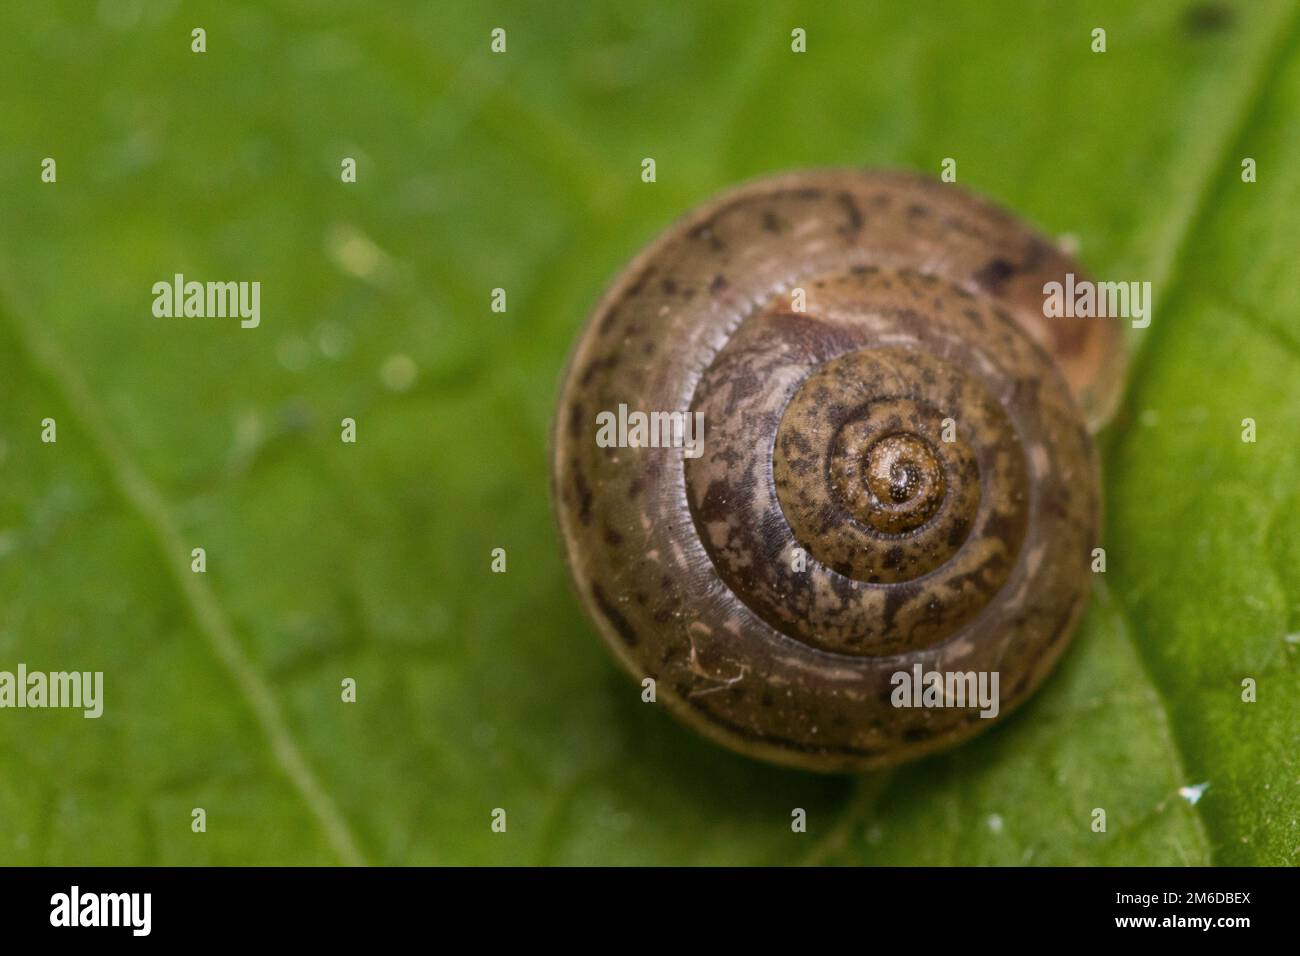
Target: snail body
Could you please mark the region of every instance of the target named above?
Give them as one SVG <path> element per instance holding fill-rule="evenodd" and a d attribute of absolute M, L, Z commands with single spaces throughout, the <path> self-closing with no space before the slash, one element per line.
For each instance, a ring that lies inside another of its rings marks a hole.
<path fill-rule="evenodd" d="M 834 772 L 895 764 L 951 745 L 991 725 L 976 706 L 912 707 L 899 700 L 900 674 L 996 674 L 1001 716 L 1029 697 L 1061 655 L 1085 604 L 1099 531 L 1099 475 L 1090 430 L 1106 418 L 1118 398 L 1123 354 L 1118 326 L 1110 320 L 1043 317 L 1043 285 L 1080 269 L 1058 248 L 1006 213 L 954 187 L 904 173 L 824 170 L 786 174 L 741 185 L 689 213 L 633 259 L 597 304 L 573 351 L 559 397 L 552 447 L 553 498 L 570 570 L 585 609 L 616 657 L 638 679 L 655 678 L 658 699 L 689 725 L 734 750 L 778 763 Z M 704 423 L 700 447 L 617 447 L 595 441 L 597 416 L 622 407 Z"/>

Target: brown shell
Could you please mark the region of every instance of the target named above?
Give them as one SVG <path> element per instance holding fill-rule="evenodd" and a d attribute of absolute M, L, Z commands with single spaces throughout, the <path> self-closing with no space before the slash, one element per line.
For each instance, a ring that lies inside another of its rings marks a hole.
<path fill-rule="evenodd" d="M 571 573 L 591 620 L 628 672 L 656 680 L 657 699 L 687 723 L 735 751 L 817 771 L 862 769 L 899 762 L 951 745 L 992 724 L 973 707 L 903 708 L 891 702 L 899 672 L 998 672 L 1003 716 L 1032 693 L 1062 653 L 1088 595 L 1090 551 L 1099 544 L 1098 468 L 1089 432 L 1115 406 L 1123 368 L 1120 332 L 1113 320 L 1043 318 L 1044 283 L 1083 272 L 1055 246 L 1015 219 L 954 186 L 903 173 L 828 170 L 786 174 L 746 184 L 703 205 L 661 235 L 628 265 L 596 307 L 574 349 L 560 394 L 553 441 L 553 495 Z M 702 455 L 688 458 L 680 447 L 600 447 L 597 415 L 630 412 L 703 413 Z"/>

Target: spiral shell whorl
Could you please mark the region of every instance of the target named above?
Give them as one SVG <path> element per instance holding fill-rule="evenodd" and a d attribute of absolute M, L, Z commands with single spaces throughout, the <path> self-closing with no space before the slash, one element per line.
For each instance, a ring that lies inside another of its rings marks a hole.
<path fill-rule="evenodd" d="M 660 698 L 687 722 L 738 751 L 814 769 L 850 769 L 896 762 L 954 742 L 985 726 L 970 710 L 899 710 L 890 705 L 891 675 L 918 662 L 927 670 L 1000 672 L 1004 712 L 1034 689 L 1062 651 L 1088 591 L 1087 557 L 1098 532 L 1097 474 L 1090 438 L 1060 372 L 1035 339 L 1057 334 L 1080 355 L 1109 347 L 1077 328 L 1026 334 L 1024 301 L 1042 302 L 1027 292 L 1071 265 L 1013 219 L 951 188 L 906 175 L 826 172 L 754 183 L 709 204 L 666 233 L 631 264 L 597 307 L 574 353 L 560 400 L 554 448 L 556 506 L 575 582 L 598 627 L 632 674 L 657 678 Z M 704 453 L 697 459 L 666 448 L 598 448 L 592 440 L 594 415 L 620 405 L 704 413 Z M 1089 380 L 1077 394 L 1101 408 L 1110 398 Z M 989 262 L 1024 263 L 1021 277 Z M 802 311 L 791 307 L 795 287 L 807 296 Z"/>
<path fill-rule="evenodd" d="M 1025 455 L 1018 433 L 995 395 L 1014 385 L 997 379 L 991 364 L 985 381 L 962 370 L 998 347 L 999 318 L 974 299 L 925 276 L 872 269 L 808 281 L 808 309 L 802 316 L 769 307 L 741 325 L 696 387 L 694 410 L 703 411 L 708 435 L 704 457 L 685 461 L 686 489 L 698 532 L 718 572 L 733 592 L 772 627 L 809 645 L 842 654 L 882 656 L 901 653 L 951 638 L 1005 582 L 1023 540 L 1028 502 Z M 872 492 L 871 467 L 887 469 L 880 477 L 884 498 Z M 888 490 L 901 478 L 906 499 L 898 502 Z M 910 307 L 924 301 L 924 315 Z"/>

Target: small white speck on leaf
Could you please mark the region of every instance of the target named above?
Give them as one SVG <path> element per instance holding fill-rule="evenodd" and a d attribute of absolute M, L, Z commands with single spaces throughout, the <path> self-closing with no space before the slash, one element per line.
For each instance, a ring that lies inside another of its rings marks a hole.
<path fill-rule="evenodd" d="M 1177 793 L 1192 805 L 1196 805 L 1210 785 L 1208 781 L 1200 784 L 1181 787 Z"/>

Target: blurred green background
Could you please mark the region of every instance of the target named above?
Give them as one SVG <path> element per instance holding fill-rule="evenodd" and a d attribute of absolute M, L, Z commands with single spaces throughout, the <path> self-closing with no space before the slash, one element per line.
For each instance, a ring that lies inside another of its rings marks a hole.
<path fill-rule="evenodd" d="M 0 9 L 0 668 L 104 670 L 105 713 L 0 710 L 0 864 L 529 863 L 1282 864 L 1300 861 L 1300 464 L 1300 300 L 1293 257 L 1300 246 L 1300 60 L 1293 2 L 719 3 L 57 2 Z M 1154 282 L 1154 324 L 1134 337 L 1133 379 L 1121 413 L 1105 435 L 1108 569 L 1066 662 L 1031 704 L 971 745 L 911 767 L 854 779 L 775 770 L 718 750 L 643 703 L 597 642 L 569 590 L 549 512 L 545 433 L 565 352 L 602 287 L 637 248 L 691 205 L 747 176 L 804 165 L 889 165 L 936 172 L 943 157 L 957 158 L 959 182 L 1078 242 L 1086 267 L 1106 278 Z M 153 318 L 151 285 L 172 275 L 262 282 L 262 327 L 243 331 L 234 320 Z M 208 574 L 190 574 L 190 548 L 207 548 Z M 508 574 L 488 572 L 493 547 L 508 549 Z M 340 183 L 341 157 L 358 159 L 358 182 Z M 489 311 L 490 289 L 508 289 L 508 313 Z M 488 51 L 493 27 L 509 31 L 506 55 Z M 338 441 L 343 416 L 358 421 L 356 445 Z M 44 417 L 58 419 L 58 444 L 39 442 Z M 342 678 L 358 680 L 358 703 L 339 702 Z M 1258 160 L 1259 182 L 1240 182 L 1243 156 Z M 808 810 L 808 833 L 791 833 L 791 808 Z M 207 29 L 207 53 L 190 53 L 191 28 Z M 1258 443 L 1240 442 L 1242 418 L 1257 419 Z M 790 52 L 792 28 L 807 30 L 808 53 Z M 58 183 L 39 181 L 45 156 L 57 159 Z M 191 833 L 191 808 L 207 810 L 207 833 Z M 1258 681 L 1258 703 L 1241 702 L 1242 678 Z M 508 810 L 507 833 L 490 832 L 494 807 Z M 1107 29 L 1107 53 L 1090 52 L 1093 28 Z M 657 159 L 658 182 L 640 182 L 645 156 Z M 1107 833 L 1090 829 L 1096 807 L 1107 810 Z M 1178 789 L 1209 784 L 1194 805 Z"/>

